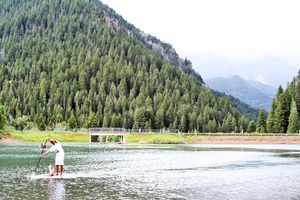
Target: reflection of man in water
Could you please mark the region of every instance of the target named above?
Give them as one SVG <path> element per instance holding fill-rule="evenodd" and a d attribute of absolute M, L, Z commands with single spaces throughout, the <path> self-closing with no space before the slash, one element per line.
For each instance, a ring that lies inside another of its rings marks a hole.
<path fill-rule="evenodd" d="M 62 200 L 66 199 L 66 194 L 64 180 L 58 179 L 50 179 L 49 182 L 48 186 L 49 196 L 49 200 Z"/>

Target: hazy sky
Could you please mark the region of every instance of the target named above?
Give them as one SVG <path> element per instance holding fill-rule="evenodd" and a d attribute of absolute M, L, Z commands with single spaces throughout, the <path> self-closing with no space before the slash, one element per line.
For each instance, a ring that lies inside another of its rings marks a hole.
<path fill-rule="evenodd" d="M 181 57 L 187 57 L 191 59 L 193 63 L 197 62 L 195 59 L 203 53 L 208 53 L 232 60 L 238 60 L 249 61 L 258 60 L 265 55 L 276 57 L 292 66 L 300 66 L 300 0 L 183 0 L 103 0 L 103 2 L 111 7 L 128 21 L 143 31 L 156 37 L 165 42 L 172 44 Z"/>

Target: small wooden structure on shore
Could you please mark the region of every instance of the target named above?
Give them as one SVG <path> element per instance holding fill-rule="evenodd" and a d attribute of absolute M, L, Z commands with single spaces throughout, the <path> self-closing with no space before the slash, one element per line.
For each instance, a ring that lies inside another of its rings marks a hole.
<path fill-rule="evenodd" d="M 104 143 L 108 142 L 109 135 L 110 136 L 115 136 L 120 137 L 120 143 L 126 143 L 125 138 L 125 129 L 123 128 L 89 128 L 89 139 L 90 143 L 95 142 Z"/>

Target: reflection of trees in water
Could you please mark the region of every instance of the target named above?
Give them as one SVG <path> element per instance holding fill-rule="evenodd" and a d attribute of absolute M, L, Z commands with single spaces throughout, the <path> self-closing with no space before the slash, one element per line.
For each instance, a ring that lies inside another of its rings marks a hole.
<path fill-rule="evenodd" d="M 58 179 L 50 179 L 48 184 L 49 200 L 64 200 L 66 196 L 66 192 L 65 187 L 64 180 Z"/>

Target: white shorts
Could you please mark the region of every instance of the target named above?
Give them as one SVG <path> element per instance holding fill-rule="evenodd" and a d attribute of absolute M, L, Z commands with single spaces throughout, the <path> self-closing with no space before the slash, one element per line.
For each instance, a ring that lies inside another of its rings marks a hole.
<path fill-rule="evenodd" d="M 55 159 L 55 165 L 64 165 L 64 154 L 62 153 L 57 153 Z"/>

